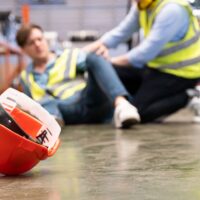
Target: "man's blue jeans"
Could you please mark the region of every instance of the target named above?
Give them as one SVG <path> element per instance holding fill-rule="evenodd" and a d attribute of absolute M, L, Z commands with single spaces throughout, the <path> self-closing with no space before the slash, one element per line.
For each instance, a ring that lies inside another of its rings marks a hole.
<path fill-rule="evenodd" d="M 76 94 L 70 99 L 62 102 L 58 104 L 60 110 L 62 114 L 65 124 L 80 124 L 101 123 L 105 122 L 112 117 L 114 100 L 118 96 L 124 96 L 128 97 L 129 95 L 125 88 L 121 82 L 111 64 L 107 61 L 101 57 L 92 53 L 87 55 L 86 64 L 88 73 L 87 86 L 83 91 Z"/>

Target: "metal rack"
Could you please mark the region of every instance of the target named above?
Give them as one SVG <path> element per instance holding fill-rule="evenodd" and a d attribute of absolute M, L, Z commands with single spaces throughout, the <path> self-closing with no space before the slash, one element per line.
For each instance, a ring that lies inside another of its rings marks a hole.
<path fill-rule="evenodd" d="M 20 72 L 24 67 L 24 62 L 23 55 L 21 51 L 17 46 L 12 43 L 15 42 L 15 32 L 12 32 L 12 39 L 6 35 L 10 29 L 8 29 L 13 27 L 9 27 L 11 20 L 19 20 L 16 18 L 12 18 L 15 16 L 11 16 L 11 12 L 9 11 L 0 11 L 0 36 L 1 34 L 0 43 L 0 93 L 4 91 L 6 89 L 13 84 L 13 81 L 15 78 Z M 11 60 L 15 59 L 15 61 L 14 62 Z"/>

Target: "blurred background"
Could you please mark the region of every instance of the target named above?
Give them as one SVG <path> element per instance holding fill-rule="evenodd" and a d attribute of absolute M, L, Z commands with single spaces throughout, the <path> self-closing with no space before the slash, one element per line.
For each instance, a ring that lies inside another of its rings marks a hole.
<path fill-rule="evenodd" d="M 52 31 L 52 30 L 57 32 L 61 40 L 66 40 L 68 36 L 68 31 L 90 30 L 94 30 L 99 32 L 100 34 L 108 30 L 112 27 L 119 22 L 126 13 L 127 9 L 127 5 L 129 0 L 70 0 L 11 0 L 3 1 L 5 0 L 0 0 L 0 11 L 10 11 L 16 16 L 22 17 L 22 11 L 24 5 L 28 10 L 27 6 L 29 6 L 30 11 L 29 14 L 30 21 L 33 22 L 38 23 L 48 31 Z"/>

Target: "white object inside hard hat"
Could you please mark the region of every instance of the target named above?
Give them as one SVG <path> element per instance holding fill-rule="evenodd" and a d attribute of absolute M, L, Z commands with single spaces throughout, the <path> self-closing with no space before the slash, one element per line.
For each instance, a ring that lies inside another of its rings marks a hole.
<path fill-rule="evenodd" d="M 23 93 L 16 90 L 12 88 L 10 88 L 3 92 L 0 96 L 0 102 L 4 107 L 4 108 L 10 112 L 17 106 L 24 111 L 30 114 L 34 117 L 41 121 L 43 125 L 38 132 L 37 136 L 42 138 L 42 145 L 46 146 L 49 149 L 53 147 L 57 140 L 60 134 L 61 130 L 61 128 L 57 122 L 52 115 L 51 115 L 39 104 Z"/>

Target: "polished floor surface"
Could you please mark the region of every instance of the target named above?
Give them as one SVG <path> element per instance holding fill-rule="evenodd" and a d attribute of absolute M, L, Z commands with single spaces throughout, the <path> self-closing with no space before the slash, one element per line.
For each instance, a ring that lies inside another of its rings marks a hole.
<path fill-rule="evenodd" d="M 61 136 L 62 144 L 54 157 L 41 162 L 29 172 L 23 175 L 16 177 L 0 177 L 0 200 L 104 200 L 200 200 L 200 124 L 193 124 L 186 111 L 184 111 L 167 120 L 164 124 L 158 124 L 138 125 L 129 130 L 116 130 L 110 125 L 74 126 L 64 128 Z"/>

